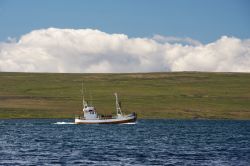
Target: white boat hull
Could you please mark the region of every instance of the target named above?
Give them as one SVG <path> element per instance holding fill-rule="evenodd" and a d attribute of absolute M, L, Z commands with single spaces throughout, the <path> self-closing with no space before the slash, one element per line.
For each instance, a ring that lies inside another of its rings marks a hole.
<path fill-rule="evenodd" d="M 132 115 L 134 116 L 127 116 L 119 118 L 103 119 L 91 119 L 91 120 L 89 119 L 75 118 L 75 124 L 119 124 L 124 123 L 135 122 L 136 120 L 136 115 Z"/>

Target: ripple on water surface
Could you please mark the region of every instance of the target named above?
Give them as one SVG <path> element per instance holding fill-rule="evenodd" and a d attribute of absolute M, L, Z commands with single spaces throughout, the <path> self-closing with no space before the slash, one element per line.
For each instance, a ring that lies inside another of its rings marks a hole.
<path fill-rule="evenodd" d="M 60 165 L 64 164 L 69 165 L 172 165 L 248 165 L 250 162 L 250 121 L 225 121 L 187 120 L 140 120 L 136 123 L 132 123 L 119 125 L 73 125 L 72 120 L 60 120 L 56 119 L 44 120 L 22 120 L 0 120 L 0 165 L 42 165 L 46 164 L 55 165 Z"/>

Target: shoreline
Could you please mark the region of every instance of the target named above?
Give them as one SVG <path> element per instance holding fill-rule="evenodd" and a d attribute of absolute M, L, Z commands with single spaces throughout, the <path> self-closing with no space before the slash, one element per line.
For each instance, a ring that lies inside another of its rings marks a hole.
<path fill-rule="evenodd" d="M 9 73 L 0 72 L 0 119 L 19 118 L 74 118 L 74 115 L 78 115 L 82 113 L 82 106 L 81 102 L 82 98 L 80 90 L 83 81 L 87 91 L 86 96 L 86 100 L 93 100 L 93 104 L 99 114 L 110 114 L 114 113 L 114 98 L 113 93 L 117 92 L 122 103 L 122 111 L 125 113 L 136 112 L 140 119 L 227 119 L 241 119 L 246 120 L 250 119 L 250 73 L 226 73 L 196 72 L 173 72 L 139 73 L 117 73 L 113 74 L 73 73 Z M 90 98 L 90 91 L 92 95 Z"/>
<path fill-rule="evenodd" d="M 195 118 L 191 119 L 192 118 L 175 119 L 171 118 L 136 118 L 139 120 L 170 120 L 177 121 L 181 120 L 180 121 L 184 120 L 191 121 L 201 121 L 205 120 L 206 121 L 232 121 L 230 120 L 235 121 L 250 121 L 250 119 L 225 119 L 227 118 L 221 119 L 207 119 L 203 118 L 199 119 Z M 35 118 L 0 118 L 0 120 L 33 120 L 37 119 L 40 120 L 44 120 L 61 119 L 74 120 L 74 118 L 45 118 L 47 117 L 43 118 L 37 118 L 33 117 Z"/>

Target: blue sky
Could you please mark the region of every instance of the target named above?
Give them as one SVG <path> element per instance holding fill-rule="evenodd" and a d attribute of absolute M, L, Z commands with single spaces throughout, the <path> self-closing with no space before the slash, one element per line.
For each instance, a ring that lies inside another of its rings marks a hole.
<path fill-rule="evenodd" d="M 79 29 L 86 28 L 98 29 L 108 33 L 123 33 L 131 37 L 151 37 L 156 34 L 167 36 L 184 37 L 189 37 L 200 41 L 204 43 L 212 42 L 224 35 L 236 37 L 242 39 L 250 38 L 250 0 L 66 0 L 14 0 L 0 0 L 0 41 L 6 41 L 8 37 L 12 37 L 17 38 L 24 34 L 36 29 L 46 28 L 50 27 Z"/>

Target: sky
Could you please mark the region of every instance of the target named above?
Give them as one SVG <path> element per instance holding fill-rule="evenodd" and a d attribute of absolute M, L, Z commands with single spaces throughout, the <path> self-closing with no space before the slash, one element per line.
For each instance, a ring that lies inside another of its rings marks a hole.
<path fill-rule="evenodd" d="M 146 72 L 169 71 L 211 71 L 250 72 L 250 0 L 190 0 L 186 1 L 180 0 L 72 0 L 27 0 L 23 1 L 15 0 L 0 0 L 0 71 L 41 72 Z"/>

